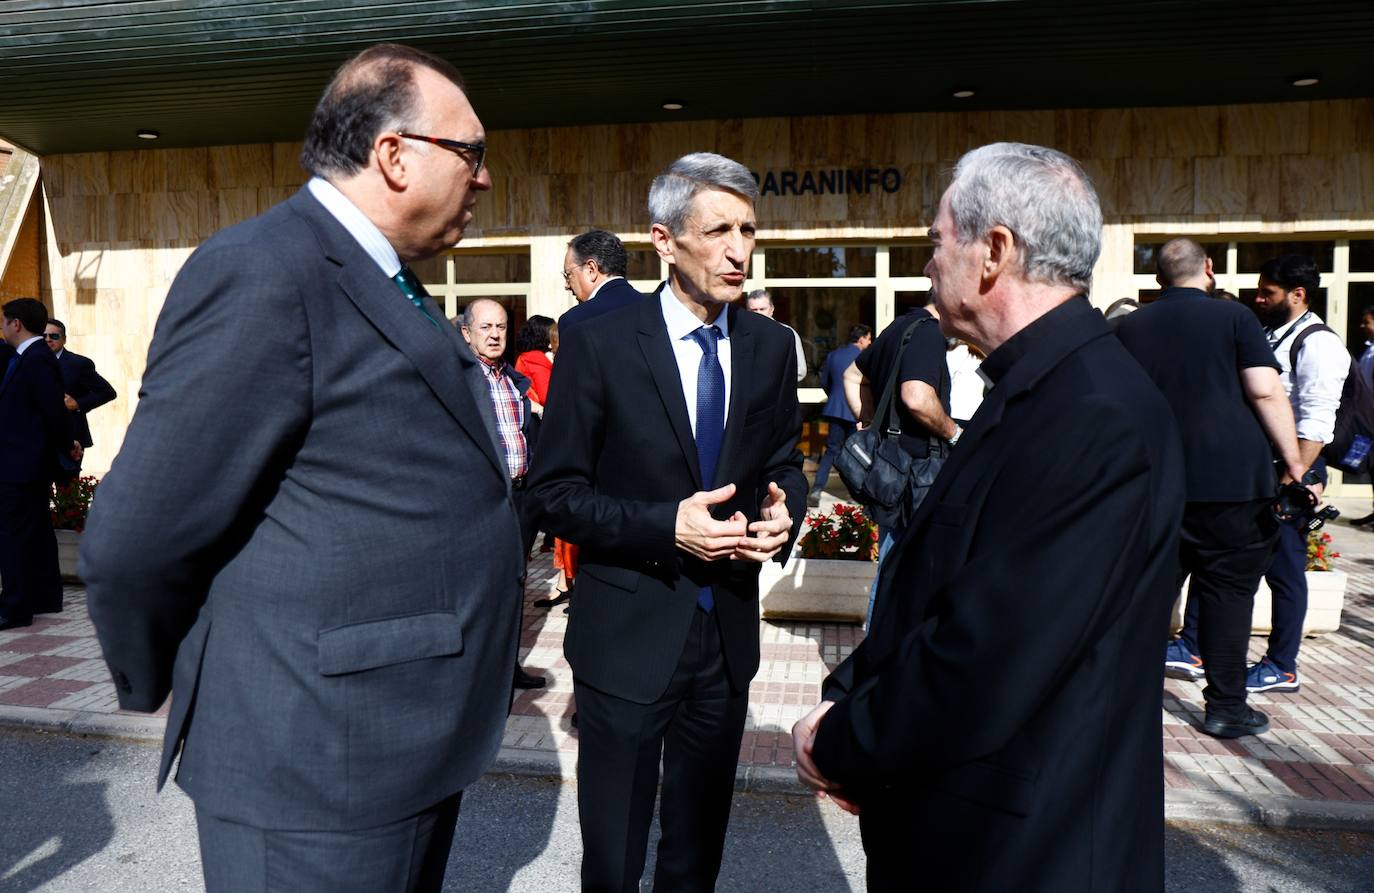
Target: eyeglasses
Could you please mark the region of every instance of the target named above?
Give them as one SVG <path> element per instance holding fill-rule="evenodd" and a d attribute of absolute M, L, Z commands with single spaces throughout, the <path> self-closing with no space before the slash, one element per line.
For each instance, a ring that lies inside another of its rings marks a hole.
<path fill-rule="evenodd" d="M 434 144 L 460 155 L 466 152 L 476 152 L 476 160 L 473 166 L 473 177 L 479 176 L 483 166 L 487 148 L 485 144 L 476 144 L 398 131 L 397 134 L 403 138 L 418 140 Z"/>
<path fill-rule="evenodd" d="M 561 272 L 565 283 L 569 283 L 574 270 L 586 265 L 587 261 L 573 266 L 572 268 L 566 268 Z"/>
<path fill-rule="evenodd" d="M 65 336 L 61 333 L 46 333 L 42 336 L 47 340 L 52 341 L 57 341 L 62 340 Z"/>

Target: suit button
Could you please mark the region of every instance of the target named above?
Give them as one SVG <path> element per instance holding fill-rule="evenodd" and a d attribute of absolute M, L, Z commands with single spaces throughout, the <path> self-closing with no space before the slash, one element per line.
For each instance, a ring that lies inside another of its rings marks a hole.
<path fill-rule="evenodd" d="M 112 678 L 115 685 L 118 690 L 125 693 L 131 693 L 132 687 L 126 675 L 121 671 L 115 670 L 112 674 Z"/>

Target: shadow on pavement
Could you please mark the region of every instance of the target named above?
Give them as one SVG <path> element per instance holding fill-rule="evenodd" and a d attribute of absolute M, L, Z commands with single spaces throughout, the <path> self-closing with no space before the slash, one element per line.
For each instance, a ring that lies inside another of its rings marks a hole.
<path fill-rule="evenodd" d="M 0 792 L 0 803 L 9 804 L 0 808 L 0 891 L 33 891 L 43 888 L 75 867 L 105 849 L 114 837 L 115 824 L 108 802 L 107 782 L 83 781 L 78 778 L 85 770 L 85 762 L 67 764 L 58 778 L 46 773 L 41 779 L 24 772 L 18 760 L 4 759 L 5 777 Z M 100 754 L 100 745 L 91 745 L 87 758 Z M 21 800 L 31 803 L 28 808 L 18 808 Z"/>

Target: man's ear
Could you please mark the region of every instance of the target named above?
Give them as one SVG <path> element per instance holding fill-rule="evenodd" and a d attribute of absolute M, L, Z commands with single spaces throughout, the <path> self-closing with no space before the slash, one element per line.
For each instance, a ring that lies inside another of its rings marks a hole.
<path fill-rule="evenodd" d="M 372 148 L 372 154 L 379 171 L 389 187 L 394 190 L 404 190 L 409 184 L 409 173 L 403 153 L 404 139 L 394 132 L 383 132 L 375 138 Z"/>
<path fill-rule="evenodd" d="M 984 237 L 986 252 L 982 265 L 981 278 L 985 286 L 989 286 L 995 282 L 999 276 L 1011 269 L 1015 265 L 1016 255 L 1015 237 L 1009 228 L 999 224 L 990 229 Z"/>
<path fill-rule="evenodd" d="M 672 235 L 664 225 L 656 223 L 651 226 L 650 236 L 652 244 L 656 252 L 661 258 L 670 263 L 674 263 L 675 244 Z"/>
<path fill-rule="evenodd" d="M 602 273 L 598 263 L 593 259 L 589 259 L 585 263 L 590 269 L 589 278 L 594 282 L 598 280 L 601 277 Z"/>

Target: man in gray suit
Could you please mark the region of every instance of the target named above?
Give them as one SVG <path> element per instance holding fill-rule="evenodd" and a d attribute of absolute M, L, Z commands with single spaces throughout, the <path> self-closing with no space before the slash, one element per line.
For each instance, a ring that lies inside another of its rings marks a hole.
<path fill-rule="evenodd" d="M 479 776 L 498 750 L 509 703 L 523 559 L 509 473 L 496 445 L 494 419 L 477 361 L 405 264 L 437 253 L 460 239 L 479 193 L 490 189 L 482 127 L 449 63 L 405 47 L 380 44 L 342 66 L 314 112 L 300 161 L 315 177 L 291 200 L 209 239 L 188 260 L 169 293 L 154 334 L 137 412 L 92 512 L 81 552 L 91 612 L 123 708 L 152 712 L 172 693 L 159 785 L 180 751 L 177 781 L 195 802 L 206 884 L 209 891 L 402 891 L 440 890 L 463 788 Z"/>

